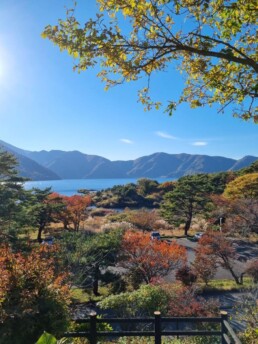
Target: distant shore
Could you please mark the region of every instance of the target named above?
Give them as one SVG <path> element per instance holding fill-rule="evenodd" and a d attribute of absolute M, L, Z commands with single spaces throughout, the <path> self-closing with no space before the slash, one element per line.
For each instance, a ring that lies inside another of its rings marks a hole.
<path fill-rule="evenodd" d="M 140 178 L 120 178 L 116 179 L 82 179 L 60 180 L 56 180 L 34 181 L 29 181 L 24 183 L 25 189 L 28 190 L 34 188 L 44 189 L 48 187 L 51 187 L 53 191 L 59 193 L 63 195 L 69 196 L 80 193 L 77 191 L 84 189 L 91 191 L 89 192 L 99 191 L 110 188 L 116 185 L 123 185 L 127 184 L 132 183 L 136 184 Z M 176 179 L 170 178 L 147 178 L 155 180 L 160 183 L 174 180 Z"/>

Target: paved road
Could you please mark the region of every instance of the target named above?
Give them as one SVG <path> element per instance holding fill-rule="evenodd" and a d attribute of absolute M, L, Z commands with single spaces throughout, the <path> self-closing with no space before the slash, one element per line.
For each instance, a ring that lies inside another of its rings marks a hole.
<path fill-rule="evenodd" d="M 238 240 L 232 239 L 232 245 L 234 245 L 238 254 L 238 258 L 235 262 L 233 268 L 234 266 L 234 271 L 238 274 L 242 273 L 245 269 L 246 263 L 250 259 L 258 257 L 258 245 L 256 244 L 249 243 L 243 240 Z M 189 263 L 193 263 L 195 256 L 195 250 L 197 246 L 197 242 L 194 242 L 185 238 L 180 238 L 182 239 L 177 239 L 177 243 L 187 248 L 188 259 Z M 229 271 L 226 270 L 221 267 L 218 267 L 217 272 L 214 278 L 217 279 L 233 279 L 233 278 Z"/>
<path fill-rule="evenodd" d="M 232 292 L 215 293 L 203 296 L 206 300 L 213 299 L 218 300 L 221 310 L 228 312 L 230 320 L 231 325 L 235 330 L 240 331 L 244 331 L 246 324 L 241 317 L 243 313 L 242 305 L 247 298 L 247 296 L 250 301 L 250 295 L 252 294 L 253 303 L 255 303 L 255 299 L 258 297 L 257 290 L 254 290 L 250 292 L 246 291 Z"/>

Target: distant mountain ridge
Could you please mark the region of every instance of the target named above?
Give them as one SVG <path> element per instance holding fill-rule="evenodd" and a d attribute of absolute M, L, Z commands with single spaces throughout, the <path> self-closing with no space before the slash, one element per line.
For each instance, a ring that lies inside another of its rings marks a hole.
<path fill-rule="evenodd" d="M 0 147 L 12 153 L 16 156 L 19 163 L 19 167 L 20 175 L 35 180 L 77 179 L 138 178 L 146 177 L 147 178 L 179 178 L 185 175 L 200 173 L 212 173 L 232 170 L 233 171 L 249 166 L 252 162 L 256 161 L 258 157 L 250 156 L 246 156 L 238 160 L 219 156 L 193 155 L 184 153 L 178 154 L 156 153 L 133 160 L 123 161 L 111 161 L 101 156 L 84 154 L 78 151 L 70 151 L 68 152 L 59 150 L 43 151 L 38 152 L 25 150 L 18 148 L 0 140 Z"/>
<path fill-rule="evenodd" d="M 20 176 L 28 178 L 32 180 L 57 180 L 62 179 L 57 174 L 45 167 L 39 164 L 35 161 L 31 159 L 26 156 L 26 151 L 18 148 L 2 141 L 0 139 L 0 148 L 9 152 L 16 156 L 19 165 L 18 166 L 19 174 Z"/>

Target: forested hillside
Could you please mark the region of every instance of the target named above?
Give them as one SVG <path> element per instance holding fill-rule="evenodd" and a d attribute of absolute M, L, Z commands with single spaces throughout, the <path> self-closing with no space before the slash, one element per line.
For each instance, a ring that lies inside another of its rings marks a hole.
<path fill-rule="evenodd" d="M 258 159 L 258 158 L 250 155 L 238 160 L 216 156 L 181 154 L 156 153 L 133 160 L 125 161 L 111 161 L 103 157 L 85 154 L 78 151 L 67 152 L 59 150 L 33 152 L 20 149 L 4 142 L 0 140 L 0 146 L 17 157 L 19 164 L 18 169 L 21 175 L 29 178 L 33 180 L 66 179 L 89 179 L 122 178 L 179 178 L 186 175 L 201 173 L 212 173 L 232 170 L 233 171 L 238 170 L 249 165 Z"/>

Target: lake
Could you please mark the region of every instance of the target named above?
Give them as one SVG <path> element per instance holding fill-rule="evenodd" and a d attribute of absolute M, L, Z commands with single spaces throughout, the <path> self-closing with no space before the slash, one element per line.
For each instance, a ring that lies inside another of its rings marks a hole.
<path fill-rule="evenodd" d="M 130 183 L 137 183 L 138 178 L 132 178 L 130 179 L 85 179 L 63 180 L 33 181 L 25 182 L 24 185 L 26 190 L 34 188 L 45 189 L 43 188 L 51 187 L 53 192 L 56 192 L 63 195 L 70 196 L 78 193 L 78 190 L 85 189 L 97 191 L 113 187 L 115 185 L 124 185 Z M 157 178 L 153 179 L 161 183 L 167 181 L 171 181 L 171 178 Z"/>

